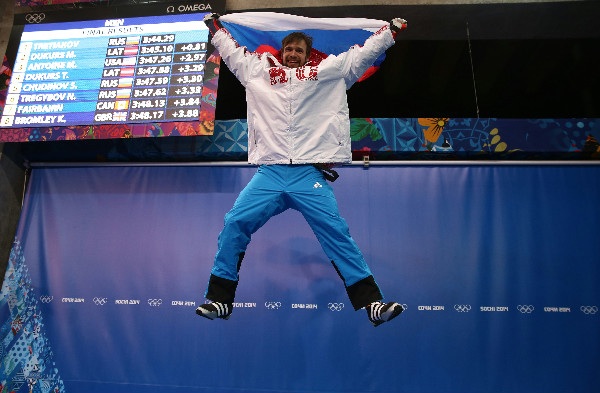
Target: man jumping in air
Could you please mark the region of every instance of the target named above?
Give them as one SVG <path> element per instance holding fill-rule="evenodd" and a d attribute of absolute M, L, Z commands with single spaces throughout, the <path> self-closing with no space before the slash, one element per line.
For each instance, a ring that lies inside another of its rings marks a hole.
<path fill-rule="evenodd" d="M 204 20 L 213 38 L 212 42 L 228 67 L 246 89 L 248 136 L 248 162 L 259 166 L 257 172 L 239 195 L 232 208 L 225 216 L 223 229 L 218 237 L 218 247 L 205 296 L 210 302 L 197 307 L 196 314 L 211 319 L 227 319 L 231 316 L 242 260 L 252 235 L 272 217 L 290 208 L 299 211 L 307 221 L 344 284 L 350 300 L 355 310 L 366 309 L 369 320 L 376 326 L 393 319 L 404 310 L 397 302 L 383 302 L 383 296 L 361 252 L 350 234 L 346 222 L 340 215 L 332 187 L 324 179 L 331 179 L 333 164 L 351 163 L 350 122 L 346 92 L 385 51 L 394 44 L 398 33 L 407 27 L 406 20 L 396 18 L 367 39 L 361 47 L 357 45 L 338 55 L 322 56 L 311 56 L 312 38 L 301 32 L 294 32 L 283 39 L 279 58 L 269 53 L 254 53 L 239 45 L 219 21 L 219 16 L 213 13 Z"/>

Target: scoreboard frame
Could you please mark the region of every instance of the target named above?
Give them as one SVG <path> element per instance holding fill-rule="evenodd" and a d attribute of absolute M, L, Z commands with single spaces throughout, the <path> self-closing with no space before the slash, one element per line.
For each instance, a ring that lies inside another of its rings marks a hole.
<path fill-rule="evenodd" d="M 8 129 L 13 136 L 16 130 L 50 130 L 55 134 L 60 134 L 60 128 L 99 129 L 105 126 L 127 129 L 140 129 L 139 125 L 148 124 L 165 129 L 187 129 L 186 134 L 213 134 L 219 57 L 211 43 L 202 19 L 206 13 L 224 13 L 225 1 L 220 0 L 208 2 L 171 2 L 147 4 L 143 6 L 111 6 L 64 10 L 48 10 L 16 15 L 6 55 L 13 70 L 4 108 L 0 113 L 0 142 L 7 141 L 3 136 Z M 31 44 L 31 34 L 46 35 L 41 42 L 57 44 L 56 50 L 44 50 L 43 45 L 28 56 L 42 65 L 50 65 L 56 69 L 28 70 L 23 68 L 23 45 Z M 207 59 L 213 56 L 209 88 L 204 84 Z M 86 40 L 94 40 L 85 51 L 66 47 Z M 98 65 L 98 39 L 105 40 L 103 64 Z M 135 134 L 130 131 L 128 135 L 110 135 L 106 137 L 122 137 L 157 136 L 144 132 Z M 190 35 L 204 37 L 198 40 L 189 40 Z M 87 54 L 94 52 L 95 59 L 86 59 Z M 177 39 L 178 29 L 182 32 L 183 41 Z M 75 65 L 80 56 L 81 66 Z M 85 114 L 81 119 L 78 111 Z"/>

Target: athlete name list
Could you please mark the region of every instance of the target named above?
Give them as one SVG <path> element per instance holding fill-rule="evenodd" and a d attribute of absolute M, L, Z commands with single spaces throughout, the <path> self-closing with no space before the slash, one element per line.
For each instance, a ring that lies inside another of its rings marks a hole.
<path fill-rule="evenodd" d="M 198 120 L 200 110 L 208 34 L 199 15 L 170 16 L 168 23 L 159 23 L 155 17 L 153 23 L 139 24 L 141 18 L 100 21 L 76 22 L 76 26 L 49 24 L 44 31 L 37 25 L 35 31 L 24 32 L 17 56 L 0 125 L 4 127 L 56 126 Z"/>

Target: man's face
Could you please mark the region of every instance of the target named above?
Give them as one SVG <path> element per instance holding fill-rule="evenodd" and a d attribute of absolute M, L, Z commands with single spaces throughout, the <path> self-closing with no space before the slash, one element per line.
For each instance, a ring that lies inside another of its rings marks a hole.
<path fill-rule="evenodd" d="M 282 61 L 283 65 L 291 68 L 295 68 L 303 66 L 307 61 L 307 46 L 304 40 L 289 42 L 286 46 L 282 48 Z"/>

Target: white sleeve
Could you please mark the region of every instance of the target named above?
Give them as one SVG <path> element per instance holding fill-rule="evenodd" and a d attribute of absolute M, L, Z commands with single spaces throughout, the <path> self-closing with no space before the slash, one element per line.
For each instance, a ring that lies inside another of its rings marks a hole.
<path fill-rule="evenodd" d="M 364 74 L 367 69 L 373 65 L 377 58 L 395 43 L 392 33 L 388 25 L 385 25 L 377 32 L 372 35 L 365 41 L 364 45 L 355 45 L 345 52 L 335 56 L 337 65 L 344 77 L 347 88 L 349 88 Z"/>
<path fill-rule="evenodd" d="M 253 52 L 249 52 L 246 47 L 240 46 L 225 28 L 220 28 L 215 34 L 211 42 L 217 49 L 223 60 L 227 66 L 245 88 L 250 77 L 252 65 L 260 62 L 259 56 Z"/>

